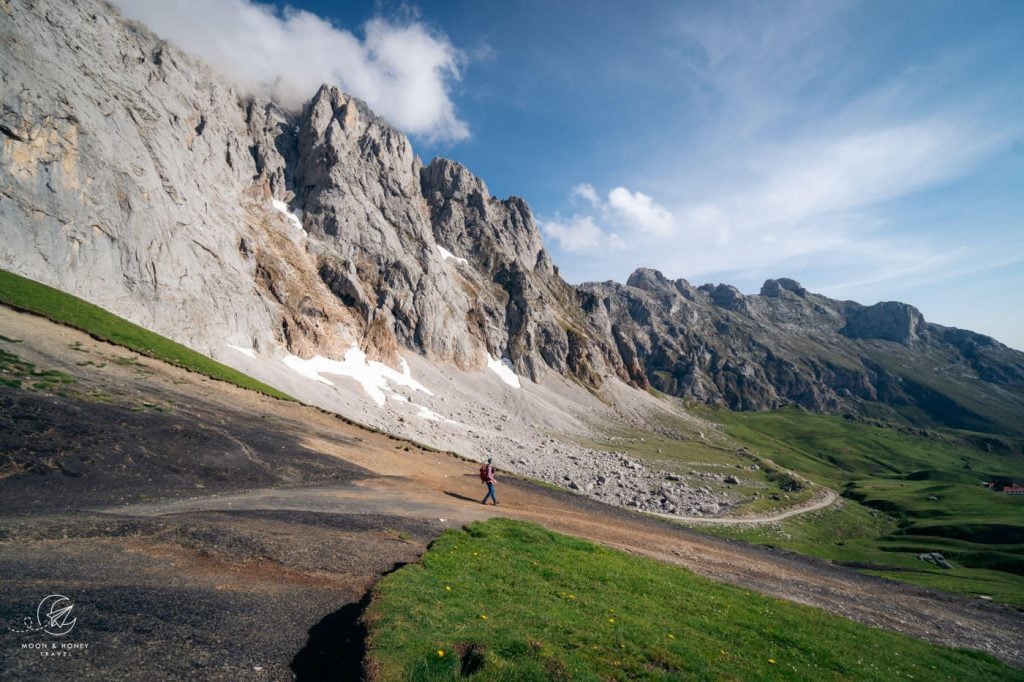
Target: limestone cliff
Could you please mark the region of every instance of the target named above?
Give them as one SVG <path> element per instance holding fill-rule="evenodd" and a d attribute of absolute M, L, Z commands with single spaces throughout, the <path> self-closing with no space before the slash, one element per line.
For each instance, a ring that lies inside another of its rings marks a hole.
<path fill-rule="evenodd" d="M 0 266 L 85 297 L 139 323 L 206 352 L 228 345 L 337 356 L 355 342 L 372 356 L 393 362 L 400 346 L 464 367 L 482 367 L 488 355 L 510 357 L 520 372 L 539 380 L 548 367 L 598 384 L 594 363 L 608 354 L 581 330 L 575 292 L 556 275 L 526 203 L 516 197 L 503 201 L 491 197 L 484 183 L 460 165 L 439 159 L 424 168 L 406 137 L 355 99 L 325 85 L 301 111 L 285 112 L 274 103 L 240 95 L 211 70 L 99 2 L 13 2 L 1 27 L 3 107 L 0 123 L 3 142 Z"/>

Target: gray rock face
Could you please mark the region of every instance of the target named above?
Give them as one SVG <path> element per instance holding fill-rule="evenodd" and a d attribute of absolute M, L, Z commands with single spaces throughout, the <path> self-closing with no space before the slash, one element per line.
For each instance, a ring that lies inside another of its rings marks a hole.
<path fill-rule="evenodd" d="M 846 326 L 840 332 L 851 338 L 878 339 L 908 344 L 916 340 L 927 331 L 925 320 L 919 311 L 912 306 L 902 303 L 889 301 L 858 309 L 849 315 Z"/>
<path fill-rule="evenodd" d="M 282 170 L 266 163 L 266 141 L 285 119 L 272 105 L 243 102 L 218 76 L 142 28 L 127 24 L 107 6 L 92 2 L 44 2 L 10 2 L 0 23 L 3 146 L 0 167 L 0 266 L 84 297 L 136 322 L 210 354 L 227 342 L 256 348 L 276 343 L 283 318 L 306 317 L 311 333 L 351 322 L 349 314 L 332 298 L 314 289 L 298 293 L 310 269 L 299 245 L 303 239 L 271 205 L 271 188 L 283 186 Z"/>
<path fill-rule="evenodd" d="M 787 278 L 766 280 L 761 289 L 760 294 L 765 297 L 778 298 L 782 297 L 786 291 L 798 296 L 803 297 L 807 294 L 807 290 L 794 280 Z"/>
<path fill-rule="evenodd" d="M 243 98 L 205 67 L 97 1 L 13 3 L 3 24 L 3 160 L 0 177 L 4 242 L 0 247 L 0 266 L 68 290 L 139 323 L 208 353 L 229 343 L 248 348 L 282 348 L 306 357 L 318 353 L 337 357 L 356 342 L 372 357 L 394 362 L 399 346 L 466 367 L 481 367 L 487 355 L 510 357 L 518 372 L 539 380 L 549 368 L 596 386 L 617 357 L 608 344 L 587 335 L 576 291 L 557 276 L 526 203 L 517 197 L 499 201 L 462 165 L 439 159 L 424 168 L 407 139 L 354 98 L 324 85 L 302 111 L 286 112 L 272 102 Z M 301 223 L 273 207 L 273 200 L 295 212 Z"/>
<path fill-rule="evenodd" d="M 708 289 L 707 292 L 712 302 L 719 307 L 740 312 L 748 312 L 746 300 L 739 290 L 731 285 L 720 284 L 712 288 Z"/>
<path fill-rule="evenodd" d="M 490 354 L 510 357 L 519 373 L 539 381 L 548 368 L 596 387 L 601 381 L 601 371 L 609 366 L 618 371 L 617 358 L 605 339 L 593 336 L 585 325 L 577 292 L 557 275 L 540 237 L 528 205 L 517 196 L 501 201 L 490 195 L 485 184 L 459 163 L 437 158 L 421 171 L 423 197 L 427 203 L 437 243 L 467 261 L 465 287 L 473 299 L 464 323 L 471 335 L 484 340 Z"/>
<path fill-rule="evenodd" d="M 210 336 L 249 335 L 248 319 L 267 329 L 270 313 L 261 298 L 249 295 L 248 277 L 222 277 L 222 272 L 244 273 L 247 265 L 236 248 L 241 230 L 207 229 L 210 224 L 245 224 L 256 197 L 244 193 L 253 168 L 244 138 L 244 121 L 231 93 L 203 67 L 165 49 L 163 43 L 147 33 L 127 30 L 113 14 L 66 3 L 11 3 L 0 21 L 3 147 L 0 171 L 0 220 L 4 237 L 0 242 L 0 265 L 84 296 L 152 328 L 181 328 L 178 338 L 201 347 Z M 211 301 L 223 293 L 238 302 L 232 310 L 212 304 L 197 317 L 188 305 L 193 299 Z M 223 189 L 219 197 L 200 191 L 212 183 Z"/>
<path fill-rule="evenodd" d="M 648 268 L 638 268 L 628 277 L 626 285 L 632 287 L 654 293 L 662 293 L 670 295 L 676 293 L 676 285 L 662 274 L 660 271 Z"/>
<path fill-rule="evenodd" d="M 542 277 L 553 277 L 554 268 L 545 250 L 531 212 L 526 202 L 517 197 L 499 200 L 491 196 L 485 184 L 462 165 L 450 160 L 438 158 L 421 170 L 422 193 L 430 209 L 434 234 L 439 243 L 454 253 L 468 254 L 481 269 L 493 272 L 502 264 L 518 263 Z"/>
<path fill-rule="evenodd" d="M 419 177 L 420 163 L 406 138 L 374 115 L 361 102 L 324 85 L 296 120 L 296 159 L 285 167 L 286 177 L 309 236 L 307 251 L 314 258 L 320 279 L 343 305 L 355 311 L 365 330 L 364 346 L 385 359 L 392 359 L 399 345 L 417 348 L 465 366 L 481 362 L 482 344 L 462 332 L 464 318 L 469 303 L 452 263 L 444 261 L 433 237 L 429 217 L 421 198 Z"/>

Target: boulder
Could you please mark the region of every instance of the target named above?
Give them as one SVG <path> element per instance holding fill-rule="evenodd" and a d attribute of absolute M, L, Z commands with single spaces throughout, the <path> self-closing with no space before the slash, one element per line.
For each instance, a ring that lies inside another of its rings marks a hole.
<path fill-rule="evenodd" d="M 931 563 L 943 569 L 952 569 L 953 567 L 944 557 L 941 553 L 935 552 L 931 552 L 929 553 L 922 553 L 918 555 L 918 559 Z"/>

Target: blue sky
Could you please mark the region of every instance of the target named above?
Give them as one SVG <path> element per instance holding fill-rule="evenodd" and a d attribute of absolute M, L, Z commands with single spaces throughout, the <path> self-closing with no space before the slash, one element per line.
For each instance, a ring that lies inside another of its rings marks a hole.
<path fill-rule="evenodd" d="M 1024 2 L 596 2 L 588 1 L 343 3 L 298 1 L 257 18 L 246 35 L 262 35 L 275 20 L 284 22 L 285 34 L 269 33 L 295 53 L 278 55 L 263 70 L 278 69 L 300 99 L 313 79 L 336 79 L 408 132 L 424 161 L 439 154 L 462 162 L 483 178 L 496 196 L 520 195 L 530 203 L 555 261 L 568 281 L 624 279 L 638 266 L 651 266 L 694 283 L 727 282 L 753 294 L 767 277 L 793 277 L 815 292 L 860 301 L 901 300 L 918 306 L 930 321 L 982 331 L 1022 350 L 1024 345 Z M 152 8 L 188 5 L 191 0 L 125 0 L 121 4 L 173 39 L 176 26 L 202 50 L 214 40 Z M 248 0 L 224 0 L 233 15 L 254 5 Z"/>

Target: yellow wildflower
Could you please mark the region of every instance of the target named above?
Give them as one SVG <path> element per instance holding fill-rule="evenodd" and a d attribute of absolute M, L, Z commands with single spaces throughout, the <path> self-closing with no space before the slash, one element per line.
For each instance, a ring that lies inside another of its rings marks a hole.
<path fill-rule="evenodd" d="M 445 654 L 444 650 L 440 649 L 437 652 L 438 657 L 443 657 Z"/>
<path fill-rule="evenodd" d="M 768 661 L 770 664 L 774 664 L 777 662 L 773 659 L 768 659 Z"/>
<path fill-rule="evenodd" d="M 481 616 L 480 616 L 482 620 L 487 620 L 487 615 L 485 614 L 481 614 Z"/>

